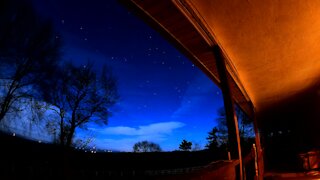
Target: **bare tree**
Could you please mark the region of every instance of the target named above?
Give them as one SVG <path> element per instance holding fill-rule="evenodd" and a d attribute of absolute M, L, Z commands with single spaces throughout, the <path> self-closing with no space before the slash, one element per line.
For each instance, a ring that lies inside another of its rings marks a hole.
<path fill-rule="evenodd" d="M 2 121 L 7 114 L 19 113 L 23 107 L 19 106 L 27 99 L 32 98 L 39 98 L 38 88 L 41 81 L 46 81 L 52 75 L 59 56 L 59 50 L 60 44 L 59 39 L 56 38 L 51 22 L 47 21 L 41 20 L 34 11 L 31 5 L 25 1 L 3 0 L 0 5 L 0 88 L 0 121 Z"/>
<path fill-rule="evenodd" d="M 133 149 L 134 152 L 160 152 L 162 151 L 159 145 L 152 142 L 146 141 L 140 141 L 142 142 L 138 142 L 134 144 Z"/>
<path fill-rule="evenodd" d="M 110 107 L 115 104 L 118 99 L 116 81 L 109 69 L 105 67 L 99 76 L 93 69 L 93 65 L 89 63 L 85 65 L 77 67 L 68 62 L 62 70 L 57 78 L 46 92 L 45 100 L 51 105 L 49 109 L 57 115 L 59 120 L 56 124 L 58 125 L 59 138 L 60 144 L 69 147 L 72 145 L 76 128 L 84 128 L 88 122 L 92 122 L 100 124 L 107 124 L 109 115 L 111 114 Z"/>

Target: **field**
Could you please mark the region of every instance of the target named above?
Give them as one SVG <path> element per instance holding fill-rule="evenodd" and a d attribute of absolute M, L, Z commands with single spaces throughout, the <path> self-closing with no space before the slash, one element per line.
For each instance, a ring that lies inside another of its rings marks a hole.
<path fill-rule="evenodd" d="M 59 146 L 55 145 L 36 142 L 17 137 L 2 134 L 0 140 L 1 144 L 1 168 L 0 179 L 18 179 L 22 178 L 33 179 L 55 179 L 63 177 L 94 179 L 125 179 L 129 178 L 148 179 L 158 177 L 162 177 L 170 175 L 191 173 L 199 171 L 211 162 L 221 159 L 227 158 L 226 155 L 217 154 L 207 151 L 183 152 L 178 151 L 176 152 L 138 153 L 123 153 L 119 152 L 115 153 L 104 153 L 100 152 L 94 153 L 95 154 L 72 149 L 68 150 L 63 149 Z"/>

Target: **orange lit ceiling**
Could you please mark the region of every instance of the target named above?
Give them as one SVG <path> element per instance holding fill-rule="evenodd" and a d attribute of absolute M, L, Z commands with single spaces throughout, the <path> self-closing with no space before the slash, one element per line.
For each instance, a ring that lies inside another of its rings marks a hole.
<path fill-rule="evenodd" d="M 162 0 L 158 1 L 152 0 L 131 0 L 150 20 L 151 24 L 164 31 L 173 42 L 189 56 L 191 60 L 195 63 L 219 85 L 219 77 L 217 76 L 214 57 L 210 48 L 217 43 L 222 49 L 228 65 L 228 71 L 234 82 L 243 95 L 243 99 L 250 100 L 258 110 L 283 100 L 319 83 L 320 79 L 320 1 L 313 1 L 297 0 L 293 1 L 275 0 L 266 1 L 256 0 Z"/>

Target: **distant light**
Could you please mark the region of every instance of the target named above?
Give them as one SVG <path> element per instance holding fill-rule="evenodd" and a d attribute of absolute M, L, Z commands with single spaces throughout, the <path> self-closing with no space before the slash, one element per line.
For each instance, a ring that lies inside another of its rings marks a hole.
<path fill-rule="evenodd" d="M 15 132 L 14 134 L 13 132 L 13 136 L 16 136 Z"/>
<path fill-rule="evenodd" d="M 94 151 L 91 151 L 91 153 L 94 153 Z"/>
<path fill-rule="evenodd" d="M 43 141 L 39 140 L 38 143 L 41 143 Z"/>

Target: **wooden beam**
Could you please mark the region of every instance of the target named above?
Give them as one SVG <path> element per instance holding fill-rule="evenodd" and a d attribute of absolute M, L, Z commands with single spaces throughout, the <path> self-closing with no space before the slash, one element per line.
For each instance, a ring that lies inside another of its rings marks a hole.
<path fill-rule="evenodd" d="M 252 104 L 252 107 L 254 111 L 253 123 L 254 125 L 255 137 L 256 147 L 257 155 L 258 163 L 257 161 L 258 169 L 258 180 L 263 180 L 264 172 L 264 164 L 263 155 L 263 151 L 261 147 L 260 134 L 258 126 L 256 111 Z"/>
<path fill-rule="evenodd" d="M 228 138 L 229 142 L 228 147 L 231 152 L 232 159 L 237 158 L 239 159 L 240 171 L 240 179 L 242 180 L 243 176 L 242 160 L 241 151 L 240 137 L 239 133 L 238 124 L 237 118 L 234 106 L 234 103 L 230 89 L 229 82 L 227 76 L 227 72 L 225 60 L 221 50 L 219 46 L 215 45 L 214 47 L 213 45 L 213 52 L 215 56 L 217 67 L 218 72 L 220 80 L 220 85 L 223 95 L 224 104 L 228 129 Z"/>

